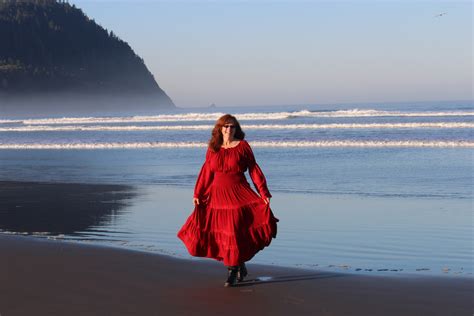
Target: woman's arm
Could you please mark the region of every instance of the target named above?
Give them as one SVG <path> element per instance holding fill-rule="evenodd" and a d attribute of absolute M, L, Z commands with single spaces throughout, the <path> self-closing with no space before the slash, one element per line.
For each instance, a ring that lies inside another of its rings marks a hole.
<path fill-rule="evenodd" d="M 268 204 L 272 196 L 269 191 L 267 185 L 266 179 L 260 167 L 256 162 L 253 152 L 249 144 L 245 141 L 245 152 L 250 176 L 255 187 L 260 195 L 264 200 Z"/>
<path fill-rule="evenodd" d="M 193 202 L 195 205 L 199 205 L 199 204 L 209 187 L 212 182 L 213 178 L 213 173 L 211 170 L 209 161 L 211 153 L 210 154 L 210 149 L 207 150 L 205 161 L 201 169 L 197 179 L 194 191 Z"/>

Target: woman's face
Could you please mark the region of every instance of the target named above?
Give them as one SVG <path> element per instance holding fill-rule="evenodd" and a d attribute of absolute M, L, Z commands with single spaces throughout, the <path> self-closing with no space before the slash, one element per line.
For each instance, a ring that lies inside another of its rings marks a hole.
<path fill-rule="evenodd" d="M 222 126 L 221 130 L 224 137 L 224 138 L 228 137 L 229 139 L 233 139 L 235 134 L 236 126 L 234 122 L 230 121 L 228 122 L 227 122 Z"/>

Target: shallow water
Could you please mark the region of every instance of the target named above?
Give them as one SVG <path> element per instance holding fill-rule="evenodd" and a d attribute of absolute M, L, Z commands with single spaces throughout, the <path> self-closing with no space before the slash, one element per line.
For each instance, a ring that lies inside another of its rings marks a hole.
<path fill-rule="evenodd" d="M 272 208 L 279 219 L 278 234 L 270 246 L 257 254 L 251 262 L 256 263 L 356 273 L 403 275 L 407 274 L 472 276 L 472 214 L 470 201 L 460 199 L 455 202 L 432 199 L 383 198 L 285 193 L 274 194 Z M 29 231 L 32 235 L 45 238 L 100 244 L 158 253 L 196 260 L 207 260 L 191 258 L 176 234 L 192 210 L 192 190 L 173 186 L 143 185 L 135 188 L 120 208 L 110 213 L 100 221 L 80 230 L 58 234 L 51 234 Z M 88 212 L 79 213 L 74 214 L 79 222 L 82 217 L 91 217 Z M 10 231 L 9 227 L 3 227 L 2 231 Z"/>

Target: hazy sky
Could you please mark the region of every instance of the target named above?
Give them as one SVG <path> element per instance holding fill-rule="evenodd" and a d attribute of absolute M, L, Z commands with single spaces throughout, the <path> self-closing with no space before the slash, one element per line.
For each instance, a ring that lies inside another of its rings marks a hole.
<path fill-rule="evenodd" d="M 137 54 L 141 56 L 159 84 L 179 107 L 206 106 L 213 103 L 219 106 L 244 105 L 267 105 L 405 101 L 460 100 L 472 99 L 473 6 L 471 1 L 333 1 L 156 1 L 69 0 L 97 22 L 130 44 Z"/>

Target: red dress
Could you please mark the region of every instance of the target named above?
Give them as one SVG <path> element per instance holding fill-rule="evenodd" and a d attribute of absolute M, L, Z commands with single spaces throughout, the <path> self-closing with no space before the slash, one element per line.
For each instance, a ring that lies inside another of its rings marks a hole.
<path fill-rule="evenodd" d="M 235 147 L 226 149 L 222 148 L 217 152 L 208 149 L 205 162 L 202 167 L 195 186 L 194 197 L 198 198 L 200 203 L 194 210 L 178 233 L 178 236 L 183 242 L 192 256 L 212 258 L 221 261 L 227 266 L 237 266 L 249 260 L 259 251 L 270 244 L 271 240 L 276 237 L 278 219 L 274 217 L 269 205 L 264 202 L 262 197 L 271 197 L 264 175 L 256 162 L 252 151 L 249 145 L 244 139 Z M 254 184 L 260 195 L 256 194 L 251 188 L 245 177 L 244 173 L 247 169 Z"/>

